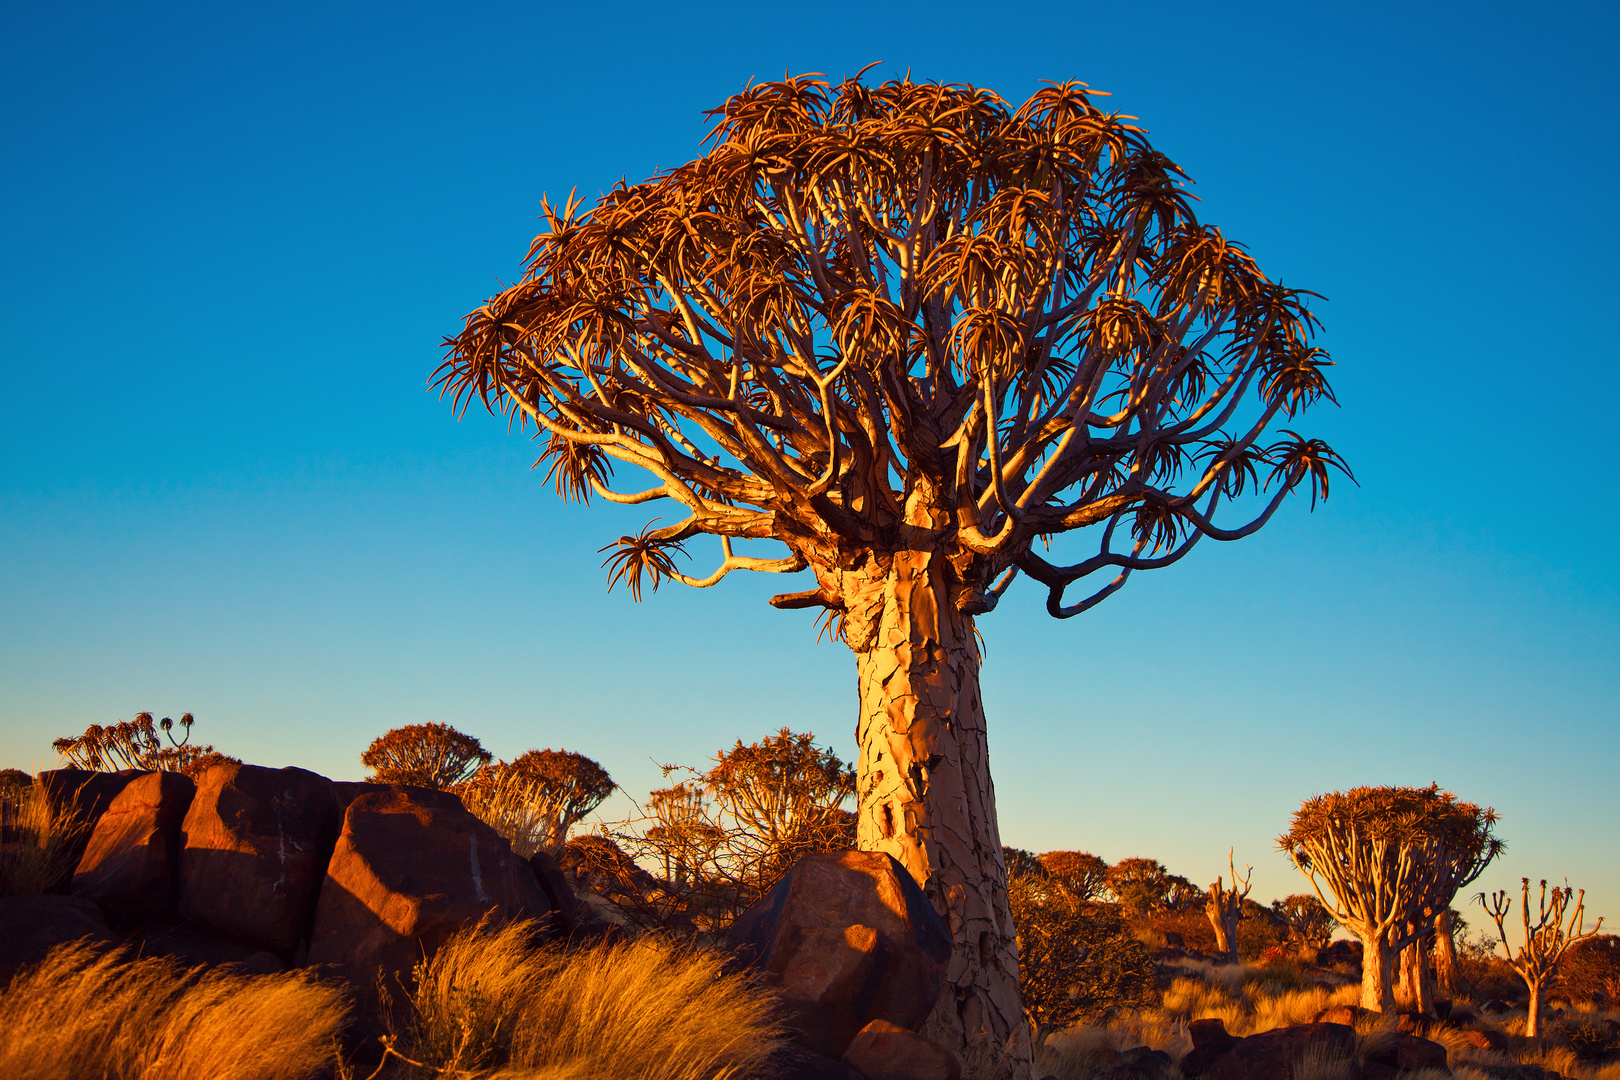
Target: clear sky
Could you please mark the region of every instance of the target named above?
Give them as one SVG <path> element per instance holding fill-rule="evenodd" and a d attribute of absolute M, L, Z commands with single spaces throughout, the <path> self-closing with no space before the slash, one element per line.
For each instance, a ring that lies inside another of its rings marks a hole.
<path fill-rule="evenodd" d="M 1272 847 L 1302 797 L 1355 784 L 1440 784 L 1499 810 L 1509 851 L 1484 885 L 1548 876 L 1587 887 L 1590 907 L 1620 919 L 1620 625 L 1614 496 L 1616 368 L 1616 14 L 1611 4 L 1385 4 L 342 4 L 9 4 L 0 9 L 0 200 L 0 766 L 49 767 L 51 738 L 146 711 L 197 714 L 198 735 L 247 760 L 357 778 L 359 751 L 389 726 L 440 719 L 479 736 L 498 755 L 557 745 L 595 756 L 636 796 L 659 784 L 653 761 L 700 762 L 722 746 L 791 725 L 853 756 L 854 661 L 843 645 L 816 644 L 810 613 L 768 609 L 777 576 L 697 592 L 669 586 L 640 606 L 605 588 L 597 547 L 645 523 L 643 508 L 563 507 L 528 467 L 537 450 L 484 414 L 457 421 L 425 388 L 443 335 L 519 269 L 543 194 L 594 193 L 695 156 L 706 110 L 752 79 L 885 63 L 875 74 L 974 82 L 1019 102 L 1043 80 L 1082 79 L 1103 90 L 1196 180 L 1200 216 L 1247 244 L 1271 277 L 1319 292 L 1341 409 L 1314 410 L 1304 427 L 1329 439 L 1357 471 L 1314 515 L 1296 498 L 1254 539 L 1201 549 L 1073 621 L 1051 622 L 1027 585 L 985 620 L 984 691 L 1006 843 L 1155 857 L 1203 885 L 1224 869 L 1227 846 L 1256 867 L 1257 899 L 1298 891 L 1302 883 Z"/>

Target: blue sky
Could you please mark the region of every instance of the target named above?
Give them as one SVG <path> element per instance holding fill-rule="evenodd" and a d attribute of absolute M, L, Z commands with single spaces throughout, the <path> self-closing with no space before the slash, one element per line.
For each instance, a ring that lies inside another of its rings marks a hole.
<path fill-rule="evenodd" d="M 543 193 L 595 192 L 694 156 L 706 110 L 753 78 L 859 69 L 975 83 L 1019 102 L 1043 80 L 1082 79 L 1103 90 L 1195 178 L 1201 216 L 1247 244 L 1270 275 L 1319 293 L 1341 406 L 1307 419 L 1357 470 L 1314 515 L 1296 499 L 1259 535 L 1144 576 L 1087 616 L 1054 624 L 1025 587 L 980 624 L 989 645 L 984 682 L 1005 841 L 1158 858 L 1201 884 L 1214 879 L 1231 844 L 1267 899 L 1302 885 L 1271 845 L 1302 797 L 1355 784 L 1437 782 L 1500 811 L 1509 853 L 1483 884 L 1568 875 L 1596 909 L 1619 917 L 1620 619 L 1612 496 L 1616 269 L 1614 11 L 1605 5 L 815 5 L 327 5 L 8 5 L 0 14 L 3 170 L 0 192 L 0 766 L 49 766 L 51 738 L 147 710 L 198 715 L 198 734 L 247 759 L 354 778 L 364 745 L 391 725 L 443 719 L 479 736 L 499 755 L 558 745 L 596 756 L 634 795 L 658 784 L 653 761 L 693 762 L 787 724 L 853 754 L 854 662 L 843 646 L 816 645 L 809 615 L 766 608 L 781 579 L 736 581 L 700 593 L 668 587 L 640 606 L 605 590 L 597 547 L 645 522 L 640 509 L 564 507 L 528 468 L 536 450 L 482 414 L 457 423 L 425 383 L 460 316 L 518 273 Z"/>

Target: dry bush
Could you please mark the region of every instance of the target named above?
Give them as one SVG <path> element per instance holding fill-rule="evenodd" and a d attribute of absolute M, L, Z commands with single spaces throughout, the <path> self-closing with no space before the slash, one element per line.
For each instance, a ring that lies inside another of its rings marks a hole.
<path fill-rule="evenodd" d="M 843 807 L 854 795 L 855 772 L 829 749 L 815 746 L 813 733 L 796 733 L 786 728 L 752 745 L 740 743 L 716 755 L 714 765 L 703 773 L 685 766 L 663 766 L 665 774 L 685 773 L 687 780 L 651 793 L 643 816 L 613 825 L 610 837 L 639 863 L 664 868 L 666 885 L 687 898 L 687 909 L 701 928 L 718 935 L 806 855 L 855 846 L 854 815 Z"/>
<path fill-rule="evenodd" d="M 777 1000 L 746 975 L 723 972 L 723 954 L 681 945 L 656 935 L 566 953 L 533 944 L 534 923 L 514 923 L 497 929 L 481 923 L 451 938 L 417 973 L 417 985 L 403 1011 L 390 1020 L 399 1053 L 426 1067 L 405 1070 L 405 1077 L 588 1077 L 592 1080 L 635 1080 L 655 1076 L 663 1080 L 720 1080 L 761 1075 L 770 1054 L 782 1045 Z"/>
<path fill-rule="evenodd" d="M 104 954 L 84 945 L 72 944 L 55 948 L 43 963 L 19 974 L 0 995 L 0 1075 L 12 1080 L 298 1080 L 324 1075 L 337 1064 L 336 1040 L 347 1019 L 348 1002 L 342 992 L 300 973 L 248 977 L 184 968 L 158 958 L 132 960 L 122 951 Z"/>
<path fill-rule="evenodd" d="M 0 896 L 39 895 L 72 874 L 83 848 L 89 824 L 73 801 L 54 806 L 40 785 L 8 786 L 0 793 L 0 821 L 3 825 L 3 841 L 0 845 Z"/>
<path fill-rule="evenodd" d="M 476 781 L 458 785 L 455 791 L 468 811 L 482 820 L 510 843 L 514 852 L 525 860 L 547 847 L 552 831 L 552 824 L 541 805 L 534 799 L 531 782 L 520 773 L 492 768 L 480 770 Z"/>

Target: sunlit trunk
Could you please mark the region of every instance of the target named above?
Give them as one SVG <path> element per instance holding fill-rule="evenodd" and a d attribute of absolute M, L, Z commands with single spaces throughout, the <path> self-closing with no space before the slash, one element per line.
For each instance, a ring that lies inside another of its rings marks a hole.
<path fill-rule="evenodd" d="M 979 684 L 980 659 L 972 620 L 952 605 L 943 557 L 924 551 L 902 551 L 845 590 L 851 601 L 845 636 L 857 654 L 860 697 L 857 842 L 860 849 L 887 852 L 907 867 L 951 928 L 955 947 L 943 991 L 922 1033 L 954 1050 L 988 1045 L 1027 1065 L 1032 1053 L 1019 995 L 1015 929 L 1011 921 Z"/>
<path fill-rule="evenodd" d="M 1388 1014 L 1396 1011 L 1396 1004 L 1392 985 L 1396 960 L 1395 951 L 1389 947 L 1386 935 L 1370 934 L 1363 936 L 1358 934 L 1363 944 L 1361 1008 Z"/>
<path fill-rule="evenodd" d="M 1239 961 L 1236 936 L 1236 920 L 1229 921 L 1213 899 L 1206 904 L 1206 916 L 1215 934 L 1217 955 L 1231 964 Z"/>
<path fill-rule="evenodd" d="M 1529 1038 L 1538 1038 L 1541 1034 L 1542 1011 L 1543 1007 L 1542 992 L 1542 986 L 1540 980 L 1526 980 L 1529 992 L 1528 1014 L 1526 1023 L 1525 1036 Z"/>
<path fill-rule="evenodd" d="M 1427 940 L 1423 934 L 1418 934 L 1417 939 L 1401 951 L 1399 963 L 1399 985 L 1398 1000 L 1404 1010 L 1427 1016 L 1433 1014 L 1433 996 L 1426 952 Z"/>
<path fill-rule="evenodd" d="M 1450 908 L 1444 908 L 1436 915 L 1434 927 L 1435 939 L 1433 962 L 1435 981 L 1438 993 L 1447 999 L 1455 999 L 1458 995 L 1458 982 L 1457 961 Z"/>

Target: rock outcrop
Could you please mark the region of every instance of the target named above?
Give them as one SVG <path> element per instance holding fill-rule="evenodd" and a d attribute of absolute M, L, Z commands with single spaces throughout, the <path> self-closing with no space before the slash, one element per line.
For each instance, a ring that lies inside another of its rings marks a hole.
<path fill-rule="evenodd" d="M 868 1023 L 855 1036 L 843 1055 L 843 1062 L 869 1080 L 960 1080 L 962 1071 L 959 1061 L 949 1050 L 918 1034 L 880 1019 Z"/>
<path fill-rule="evenodd" d="M 299 768 L 272 769 L 242 764 L 220 764 L 203 771 L 183 826 L 185 840 L 180 859 L 180 916 L 187 922 L 268 950 L 291 953 L 308 935 L 339 822 L 338 802 L 329 779 Z"/>
<path fill-rule="evenodd" d="M 176 909 L 181 826 L 195 792 L 195 784 L 186 776 L 172 772 L 148 772 L 130 779 L 100 814 L 72 879 L 72 894 L 94 901 L 116 925 L 174 918 Z"/>
<path fill-rule="evenodd" d="M 950 931 L 902 864 L 882 853 L 845 851 L 805 857 L 766 896 L 735 920 L 726 942 L 742 961 L 762 971 L 784 996 L 796 1042 L 826 1057 L 840 1058 L 863 1027 L 880 1020 L 905 1030 L 920 1027 L 934 1007 L 951 953 Z"/>
<path fill-rule="evenodd" d="M 370 990 L 377 973 L 403 974 L 453 932 L 487 915 L 503 920 L 544 919 L 552 909 L 528 864 L 513 853 L 508 842 L 465 808 L 452 793 L 392 784 L 359 794 L 350 802 L 321 887 L 308 954 L 308 963 L 332 965 L 349 975 L 362 990 Z"/>

